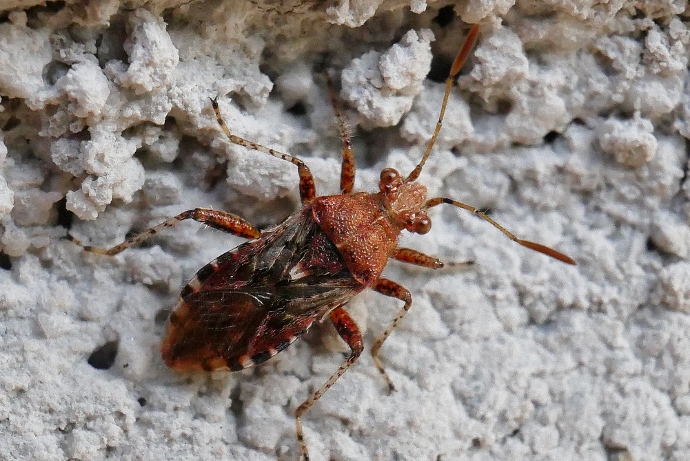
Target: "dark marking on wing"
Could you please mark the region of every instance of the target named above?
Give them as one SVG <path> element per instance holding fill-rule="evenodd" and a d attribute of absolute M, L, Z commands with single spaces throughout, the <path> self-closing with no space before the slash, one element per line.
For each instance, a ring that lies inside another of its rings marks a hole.
<path fill-rule="evenodd" d="M 197 272 L 196 276 L 201 283 L 202 283 L 206 280 L 213 274 L 216 272 L 216 268 L 211 264 L 208 264 L 203 267 Z"/>
<path fill-rule="evenodd" d="M 264 352 L 259 352 L 259 353 L 252 356 L 251 359 L 253 361 L 254 365 L 258 365 L 264 362 L 274 355 L 275 354 L 271 354 L 271 352 L 267 351 L 262 351 Z"/>
<path fill-rule="evenodd" d="M 186 297 L 194 291 L 188 283 L 183 289 L 180 294 L 180 298 L 184 298 Z"/>
<path fill-rule="evenodd" d="M 307 208 L 257 239 L 250 241 L 224 254 L 201 269 L 193 280 L 182 292 L 180 303 L 171 315 L 167 333 L 162 345 L 162 355 L 169 367 L 179 370 L 214 370 L 221 369 L 238 370 L 261 363 L 283 350 L 308 330 L 314 321 L 320 319 L 333 309 L 344 304 L 365 286 L 355 280 L 343 265 L 338 252 L 311 217 L 311 209 Z"/>

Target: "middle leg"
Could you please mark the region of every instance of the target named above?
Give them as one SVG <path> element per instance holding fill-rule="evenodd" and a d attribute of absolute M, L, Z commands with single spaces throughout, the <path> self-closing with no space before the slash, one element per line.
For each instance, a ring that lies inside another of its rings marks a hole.
<path fill-rule="evenodd" d="M 395 390 L 394 386 L 390 378 L 386 372 L 380 359 L 378 353 L 383 343 L 391 333 L 410 308 L 412 299 L 408 290 L 402 286 L 388 279 L 380 278 L 373 287 L 374 290 L 384 295 L 402 300 L 405 304 L 398 314 L 380 336 L 375 341 L 371 349 L 371 355 L 376 366 L 382 375 L 388 385 L 389 393 Z"/>
<path fill-rule="evenodd" d="M 338 333 L 351 349 L 351 353 L 346 360 L 330 378 L 315 392 L 295 410 L 296 426 L 297 437 L 304 461 L 309 461 L 308 451 L 304 436 L 301 420 L 302 416 L 345 372 L 359 357 L 363 349 L 363 342 L 361 334 L 355 322 L 342 307 L 338 307 L 330 313 L 330 318 L 334 325 Z"/>
<path fill-rule="evenodd" d="M 221 115 L 217 99 L 211 99 L 211 101 L 216 117 L 218 123 L 227 137 L 232 143 L 267 154 L 272 156 L 289 162 L 297 166 L 300 180 L 299 187 L 301 202 L 304 204 L 312 201 L 316 195 L 315 183 L 312 175 L 307 165 L 301 160 L 291 155 L 280 152 L 232 134 Z"/>

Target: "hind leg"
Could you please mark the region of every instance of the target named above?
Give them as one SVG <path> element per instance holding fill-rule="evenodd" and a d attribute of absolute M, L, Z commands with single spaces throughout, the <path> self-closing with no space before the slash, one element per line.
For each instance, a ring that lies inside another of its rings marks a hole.
<path fill-rule="evenodd" d="M 136 245 L 158 233 L 164 229 L 171 227 L 184 220 L 191 219 L 209 226 L 240 237 L 249 238 L 256 238 L 260 236 L 260 232 L 249 223 L 243 219 L 236 215 L 220 211 L 210 209 L 196 208 L 196 209 L 184 211 L 176 216 L 165 221 L 126 240 L 120 244 L 108 249 L 86 245 L 74 237 L 69 234 L 65 237 L 89 252 L 106 255 L 115 255 L 132 246 Z"/>

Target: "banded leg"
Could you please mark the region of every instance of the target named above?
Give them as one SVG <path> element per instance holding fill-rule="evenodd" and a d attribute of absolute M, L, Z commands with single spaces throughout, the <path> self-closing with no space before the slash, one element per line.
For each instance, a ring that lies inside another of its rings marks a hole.
<path fill-rule="evenodd" d="M 342 156 L 341 173 L 340 188 L 342 194 L 347 194 L 352 192 L 354 186 L 355 174 L 355 168 L 354 152 L 352 147 L 350 135 L 342 113 L 342 109 L 338 98 L 332 85 L 330 78 L 328 80 L 328 90 L 331 103 L 337 119 L 338 129 L 342 143 Z"/>
<path fill-rule="evenodd" d="M 293 164 L 297 166 L 300 180 L 299 187 L 301 201 L 303 204 L 311 201 L 316 195 L 314 180 L 312 175 L 309 169 L 305 163 L 296 157 L 275 150 L 253 142 L 232 134 L 223 119 L 216 98 L 210 99 L 216 116 L 217 121 L 225 134 L 232 143 L 270 155 Z"/>
<path fill-rule="evenodd" d="M 185 211 L 165 221 L 126 240 L 120 244 L 108 249 L 86 245 L 74 237 L 68 234 L 66 238 L 89 252 L 106 255 L 115 255 L 130 247 L 138 244 L 165 229 L 171 227 L 184 220 L 191 219 L 222 231 L 227 232 L 240 237 L 249 238 L 257 238 L 262 234 L 248 222 L 236 215 L 216 210 L 200 208 Z"/>
<path fill-rule="evenodd" d="M 578 264 L 572 258 L 554 249 L 538 243 L 518 238 L 483 212 L 472 206 L 452 199 L 441 197 L 428 199 L 423 208 L 427 209 L 442 204 L 449 204 L 464 209 L 486 221 L 492 225 L 513 241 L 522 246 L 541 253 L 568 264 L 574 265 Z"/>
<path fill-rule="evenodd" d="M 332 376 L 315 392 L 295 410 L 296 426 L 297 438 L 300 445 L 303 461 L 309 461 L 308 451 L 304 436 L 301 420 L 302 416 L 345 372 L 359 357 L 363 349 L 363 343 L 361 334 L 356 324 L 353 320 L 342 307 L 338 307 L 330 313 L 330 318 L 341 338 L 347 343 L 351 350 L 350 354 L 346 360 Z"/>
<path fill-rule="evenodd" d="M 466 267 L 474 264 L 474 261 L 467 261 L 459 262 L 451 261 L 444 262 L 437 258 L 425 254 L 413 249 L 407 248 L 395 248 L 389 257 L 402 262 L 424 267 L 435 269 L 446 267 Z"/>
<path fill-rule="evenodd" d="M 381 335 L 375 341 L 371 349 L 371 355 L 376 366 L 381 373 L 388 386 L 389 393 L 395 390 L 394 386 L 390 378 L 386 372 L 380 359 L 378 353 L 383 343 L 407 312 L 411 305 L 412 299 L 408 290 L 402 286 L 388 279 L 380 278 L 372 288 L 381 294 L 399 299 L 405 302 L 404 306 Z"/>

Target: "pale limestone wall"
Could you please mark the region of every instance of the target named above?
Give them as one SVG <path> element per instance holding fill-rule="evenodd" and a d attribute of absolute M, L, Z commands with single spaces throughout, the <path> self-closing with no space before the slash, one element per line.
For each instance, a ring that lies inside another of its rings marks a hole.
<path fill-rule="evenodd" d="M 532 460 L 684 460 L 690 452 L 690 225 L 686 176 L 690 115 L 688 84 L 689 17 L 685 1 L 540 1 L 474 0 L 452 3 L 429 1 L 260 1 L 42 2 L 0 1 L 0 263 L 0 459 L 41 460 L 253 460 L 298 459 L 292 411 L 340 365 L 343 345 L 330 326 L 321 326 L 258 369 L 231 374 L 177 376 L 166 368 L 158 354 L 166 314 L 184 283 L 204 264 L 242 241 L 189 222 L 115 258 L 87 254 L 62 238 L 71 217 L 71 233 L 93 244 L 108 246 L 184 210 L 201 206 L 237 212 L 262 229 L 277 223 L 299 206 L 296 168 L 286 163 L 228 143 L 215 122 L 208 98 L 217 97 L 229 127 L 240 136 L 302 157 L 313 171 L 321 194 L 338 192 L 340 141 L 325 87 L 328 70 L 339 82 L 358 163 L 357 190 L 376 190 L 379 171 L 388 165 L 407 173 L 417 164 L 436 121 L 446 72 L 471 23 L 482 23 L 479 43 L 451 95 L 444 129 L 421 178 L 431 192 L 492 210 L 492 217 L 520 236 L 558 248 L 579 261 L 572 268 L 515 245 L 490 226 L 460 210 L 439 207 L 431 212 L 434 228 L 424 237 L 405 235 L 401 243 L 449 260 L 476 260 L 473 269 L 432 271 L 390 264 L 385 275 L 410 289 L 413 308 L 382 349 L 381 356 L 398 390 L 389 397 L 368 353 L 303 418 L 313 460 Z M 399 302 L 365 291 L 349 307 L 370 346 L 400 307 Z M 103 344 L 117 345 L 114 363 L 106 371 L 89 366 L 88 357 Z"/>

